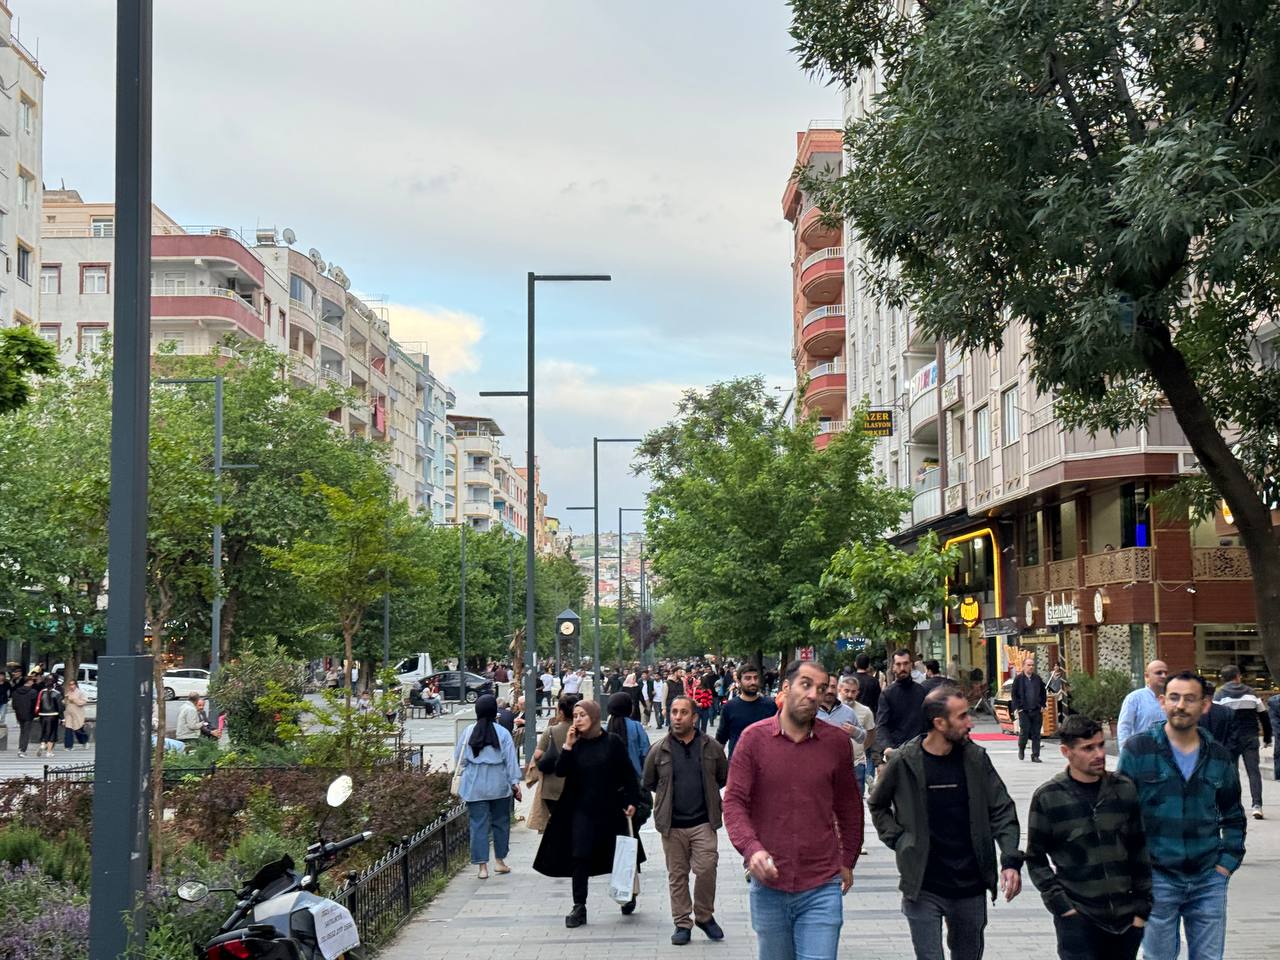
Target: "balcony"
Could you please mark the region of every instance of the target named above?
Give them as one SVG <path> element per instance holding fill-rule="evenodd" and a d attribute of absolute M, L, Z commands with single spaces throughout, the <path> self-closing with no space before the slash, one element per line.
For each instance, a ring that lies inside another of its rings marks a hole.
<path fill-rule="evenodd" d="M 839 226 L 828 226 L 822 222 L 823 212 L 815 205 L 802 214 L 798 227 L 799 240 L 804 245 L 810 248 L 823 247 L 840 244 L 842 230 Z"/>
<path fill-rule="evenodd" d="M 345 388 L 347 385 L 347 378 L 341 369 L 329 366 L 322 366 L 319 369 L 318 374 L 322 385 L 329 384 Z"/>
<path fill-rule="evenodd" d="M 804 296 L 813 303 L 832 303 L 838 299 L 843 287 L 844 257 L 844 247 L 832 246 L 820 250 L 810 255 L 801 263 L 799 271 L 799 285 Z"/>
<path fill-rule="evenodd" d="M 1046 569 L 1047 586 L 1049 591 L 1058 591 L 1074 589 L 1079 586 L 1078 564 L 1076 557 L 1048 563 Z"/>
<path fill-rule="evenodd" d="M 939 399 L 937 387 L 933 386 L 925 390 L 913 398 L 910 405 L 910 414 L 911 436 L 913 440 L 923 433 L 930 432 L 936 437 L 936 420 L 939 410 Z M 932 427 L 931 431 L 926 429 Z"/>
<path fill-rule="evenodd" d="M 809 381 L 805 398 L 806 406 L 824 409 L 829 407 L 843 410 L 847 387 L 846 367 L 843 359 L 839 358 L 832 361 L 817 365 L 806 373 Z"/>
<path fill-rule="evenodd" d="M 1047 579 L 1045 566 L 1041 565 L 1021 567 L 1018 570 L 1018 593 L 1023 594 L 1037 594 L 1047 592 Z"/>
<path fill-rule="evenodd" d="M 816 449 L 823 449 L 828 446 L 834 436 L 847 429 L 847 421 L 839 420 L 828 420 L 819 422 L 814 441 Z"/>
<path fill-rule="evenodd" d="M 1113 583 L 1146 582 L 1152 580 L 1152 565 L 1151 548 L 1141 547 L 1123 549 L 1085 555 L 1084 560 L 1084 586 L 1100 586 Z"/>
<path fill-rule="evenodd" d="M 307 318 L 314 322 L 316 318 L 311 306 L 303 301 L 295 298 L 290 298 L 289 302 L 290 306 L 290 312 L 296 312 Z"/>
<path fill-rule="evenodd" d="M 917 316 L 913 313 L 908 315 L 908 323 L 906 347 L 906 352 L 934 355 L 936 351 L 936 338 L 924 332 Z"/>
<path fill-rule="evenodd" d="M 342 327 L 323 319 L 318 325 L 321 342 L 336 350 L 346 353 L 347 349 L 344 334 Z"/>
<path fill-rule="evenodd" d="M 918 493 L 914 496 L 912 506 L 912 517 L 913 525 L 919 525 L 937 518 L 941 515 L 941 489 L 936 488 Z"/>
<path fill-rule="evenodd" d="M 486 486 L 493 486 L 495 482 L 493 475 L 486 470 L 470 468 L 464 470 L 463 478 L 465 483 Z"/>
<path fill-rule="evenodd" d="M 1210 581 L 1239 580 L 1252 580 L 1253 576 L 1250 562 L 1245 547 L 1197 547 L 1192 549 L 1192 579 Z"/>
<path fill-rule="evenodd" d="M 195 292 L 153 290 L 151 298 L 151 316 L 153 320 L 184 319 L 206 320 L 214 318 L 228 322 L 256 339 L 263 339 L 265 335 L 265 323 L 252 304 L 247 302 L 235 291 L 219 288 L 207 287 Z"/>
<path fill-rule="evenodd" d="M 948 460 L 947 486 L 943 490 L 943 506 L 944 512 L 950 514 L 963 510 L 965 506 L 966 478 L 966 461 L 964 457 Z"/>
<path fill-rule="evenodd" d="M 845 304 L 832 304 L 811 310 L 804 318 L 801 330 L 800 346 L 811 355 L 818 356 L 834 355 L 839 352 L 845 338 Z"/>
<path fill-rule="evenodd" d="M 466 500 L 463 504 L 463 511 L 466 516 L 473 516 L 490 517 L 493 512 L 493 506 L 490 501 L 482 500 Z"/>
<path fill-rule="evenodd" d="M 308 383 L 316 383 L 317 373 L 314 358 L 292 348 L 289 352 L 291 363 L 291 371 L 294 376 Z"/>

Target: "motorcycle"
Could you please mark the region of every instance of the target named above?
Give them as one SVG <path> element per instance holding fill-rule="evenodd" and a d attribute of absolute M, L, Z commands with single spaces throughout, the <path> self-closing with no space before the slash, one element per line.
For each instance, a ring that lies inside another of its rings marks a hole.
<path fill-rule="evenodd" d="M 235 893 L 237 902 L 233 911 L 214 936 L 202 947 L 196 946 L 196 956 L 202 960 L 362 960 L 359 932 L 350 913 L 343 905 L 318 895 L 318 876 L 335 864 L 341 852 L 373 836 L 369 830 L 333 843 L 323 841 L 323 818 L 318 831 L 320 838 L 306 849 L 304 871 L 299 874 L 291 857 L 286 856 L 263 867 L 239 889 L 210 887 L 200 880 L 188 880 L 179 885 L 176 895 L 185 902 L 199 902 L 212 893 Z M 342 806 L 354 790 L 351 777 L 345 774 L 332 782 L 325 798 L 330 809 Z"/>

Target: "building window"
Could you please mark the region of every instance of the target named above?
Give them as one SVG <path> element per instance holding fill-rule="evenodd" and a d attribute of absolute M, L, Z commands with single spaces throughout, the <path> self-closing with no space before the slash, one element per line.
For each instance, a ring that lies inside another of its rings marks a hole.
<path fill-rule="evenodd" d="M 31 134 L 34 128 L 34 118 L 35 104 L 24 95 L 19 99 L 19 121 L 21 129 L 26 133 Z"/>
<path fill-rule="evenodd" d="M 32 204 L 35 193 L 35 182 L 33 176 L 23 171 L 19 171 L 19 201 L 21 206 L 29 208 Z"/>
<path fill-rule="evenodd" d="M 50 343 L 56 346 L 60 345 L 60 325 L 56 324 L 40 324 L 38 331 L 40 337 Z"/>
<path fill-rule="evenodd" d="M 46 265 L 41 266 L 40 285 L 40 294 L 56 295 L 61 293 L 61 265 Z"/>
<path fill-rule="evenodd" d="M 163 347 L 165 351 L 180 354 L 186 353 L 186 331 L 161 331 L 156 338 L 156 346 L 153 352 L 159 353 Z"/>
<path fill-rule="evenodd" d="M 309 311 L 314 311 L 314 304 L 315 288 L 298 274 L 290 274 L 290 295 L 291 299 L 300 303 Z"/>
<path fill-rule="evenodd" d="M 284 335 L 286 331 L 287 315 L 284 308 L 278 308 L 278 318 L 280 331 L 281 335 Z"/>
<path fill-rule="evenodd" d="M 107 325 L 82 325 L 79 329 L 79 336 L 78 353 L 82 355 L 90 355 L 95 354 L 101 350 L 107 330 Z"/>
<path fill-rule="evenodd" d="M 974 414 L 974 429 L 975 459 L 980 460 L 988 458 L 990 454 L 991 431 L 990 426 L 990 407 L 984 406 L 976 410 Z"/>
<path fill-rule="evenodd" d="M 163 294 L 167 296 L 181 296 L 186 294 L 187 274 L 180 272 L 169 272 L 164 274 L 163 279 Z"/>
<path fill-rule="evenodd" d="M 17 274 L 19 279 L 29 284 L 31 281 L 30 273 L 31 269 L 32 250 L 19 242 L 17 254 Z"/>
<path fill-rule="evenodd" d="M 1007 446 L 1020 439 L 1020 425 L 1017 388 L 1013 387 L 1003 392 L 1001 399 L 1002 428 L 1003 444 Z"/>
<path fill-rule="evenodd" d="M 109 294 L 109 269 L 107 265 L 81 265 L 81 294 Z"/>
<path fill-rule="evenodd" d="M 97 238 L 112 238 L 115 236 L 114 231 L 114 217 L 107 216 L 105 217 L 95 217 L 91 218 L 91 236 Z"/>

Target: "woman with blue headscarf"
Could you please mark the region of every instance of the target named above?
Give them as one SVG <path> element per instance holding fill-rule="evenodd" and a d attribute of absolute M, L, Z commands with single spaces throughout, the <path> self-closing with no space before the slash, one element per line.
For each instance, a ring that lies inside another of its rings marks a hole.
<path fill-rule="evenodd" d="M 511 733 L 497 722 L 497 701 L 493 695 L 483 695 L 476 702 L 476 721 L 464 729 L 455 747 L 455 764 L 461 775 L 458 796 L 467 803 L 469 819 L 471 861 L 478 866 L 479 879 L 488 879 L 488 863 L 491 835 L 497 874 L 511 873 L 505 861 L 509 848 L 512 797 L 521 799 L 520 784 L 523 777 Z"/>

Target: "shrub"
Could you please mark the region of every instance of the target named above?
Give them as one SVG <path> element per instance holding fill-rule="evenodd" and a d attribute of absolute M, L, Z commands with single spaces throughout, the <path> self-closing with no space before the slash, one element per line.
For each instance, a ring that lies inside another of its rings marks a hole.
<path fill-rule="evenodd" d="M 1081 672 L 1070 677 L 1071 691 L 1070 702 L 1072 709 L 1101 723 L 1105 724 L 1118 718 L 1123 700 L 1133 688 L 1130 676 L 1123 671 L 1104 669 L 1093 675 Z"/>
<path fill-rule="evenodd" d="M 210 685 L 210 696 L 228 716 L 228 730 L 231 741 L 238 746 L 254 747 L 280 743 L 278 712 L 272 702 L 282 695 L 300 699 L 303 692 L 305 679 L 305 666 L 287 656 L 272 644 L 256 650 L 247 650 L 238 659 L 223 666 Z M 262 704 L 263 698 L 270 698 L 266 707 Z"/>
<path fill-rule="evenodd" d="M 0 913 L 5 922 L 0 927 L 0 956 L 10 960 L 81 960 L 88 955 L 89 937 L 89 918 L 88 897 L 69 884 L 52 880 L 36 866 L 26 865 L 18 867 L 0 866 Z"/>

